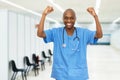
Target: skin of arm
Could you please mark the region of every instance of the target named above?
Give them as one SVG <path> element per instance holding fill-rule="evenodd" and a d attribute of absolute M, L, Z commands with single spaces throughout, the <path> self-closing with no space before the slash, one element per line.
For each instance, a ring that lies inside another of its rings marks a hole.
<path fill-rule="evenodd" d="M 37 31 L 37 36 L 42 37 L 40 38 L 45 38 L 46 36 L 44 30 L 44 23 L 47 15 L 53 11 L 53 7 L 49 6 L 47 6 L 47 8 L 43 11 L 42 16 L 40 22 L 37 26 L 38 30 Z"/>
<path fill-rule="evenodd" d="M 103 35 L 101 25 L 99 21 L 98 17 L 93 7 L 88 7 L 87 10 L 94 18 L 96 25 L 96 33 L 95 38 L 102 38 Z"/>

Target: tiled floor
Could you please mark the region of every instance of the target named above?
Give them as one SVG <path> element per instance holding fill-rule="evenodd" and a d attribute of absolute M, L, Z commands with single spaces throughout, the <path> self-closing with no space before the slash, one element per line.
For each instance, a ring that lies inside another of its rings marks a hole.
<path fill-rule="evenodd" d="M 90 80 L 120 80 L 120 51 L 114 49 L 110 46 L 101 46 L 95 45 L 97 46 L 88 46 L 88 52 L 87 50 L 88 54 L 88 60 L 89 74 Z M 28 80 L 55 80 L 51 78 L 50 77 L 51 69 L 52 65 L 51 67 L 47 62 L 46 64 L 46 70 L 42 71 L 40 71 L 38 76 L 36 76 L 35 78 L 34 73 L 29 74 L 28 76 Z"/>

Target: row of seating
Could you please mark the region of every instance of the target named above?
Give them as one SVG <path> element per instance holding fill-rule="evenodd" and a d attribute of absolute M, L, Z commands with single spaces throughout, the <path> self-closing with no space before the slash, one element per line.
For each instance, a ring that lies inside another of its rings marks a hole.
<path fill-rule="evenodd" d="M 51 58 L 52 54 L 50 49 L 49 48 L 48 52 L 50 56 L 46 56 L 46 55 L 44 51 L 42 51 L 42 57 L 45 59 L 41 60 L 40 59 L 38 55 L 37 57 L 35 53 L 32 54 L 32 58 L 33 62 L 30 62 L 29 57 L 27 56 L 25 56 L 23 60 L 24 60 L 24 64 L 28 67 L 25 69 L 24 68 L 22 69 L 17 68 L 15 61 L 13 60 L 10 61 L 11 67 L 12 65 L 13 74 L 11 78 L 11 80 L 15 80 L 16 78 L 17 73 L 20 72 L 21 72 L 22 78 L 22 80 L 27 80 L 27 75 L 29 72 L 31 67 L 33 67 L 33 69 L 36 77 L 36 75 L 40 73 L 39 72 L 40 66 L 42 71 L 45 70 L 45 61 L 44 60 L 48 58 L 48 61 L 51 66 L 52 61 Z M 39 65 L 39 63 L 40 63 L 40 64 Z"/>

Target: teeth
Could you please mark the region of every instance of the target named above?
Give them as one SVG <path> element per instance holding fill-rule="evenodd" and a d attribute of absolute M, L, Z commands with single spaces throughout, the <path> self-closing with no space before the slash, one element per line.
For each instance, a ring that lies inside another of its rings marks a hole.
<path fill-rule="evenodd" d="M 71 25 L 71 23 L 67 23 L 67 25 Z"/>

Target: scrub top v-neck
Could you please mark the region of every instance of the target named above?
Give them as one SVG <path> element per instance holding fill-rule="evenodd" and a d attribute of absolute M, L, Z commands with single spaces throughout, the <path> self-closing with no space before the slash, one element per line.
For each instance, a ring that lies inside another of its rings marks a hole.
<path fill-rule="evenodd" d="M 95 31 L 91 31 L 87 29 L 78 28 L 78 27 L 76 28 L 77 32 L 77 37 L 78 35 L 79 39 L 75 39 L 74 41 L 74 39 L 76 36 L 76 32 L 74 31 L 73 35 L 69 36 L 64 28 L 65 27 L 61 27 L 59 28 L 55 28 L 47 30 L 45 30 L 46 38 L 45 36 L 44 40 L 46 43 L 51 42 L 53 42 L 54 47 L 53 52 L 53 64 L 51 77 L 55 78 L 57 80 L 87 80 L 88 78 L 88 72 L 87 65 L 86 52 L 87 44 L 93 44 L 97 42 L 97 39 L 94 38 L 95 34 Z M 63 44 L 67 45 L 64 47 L 63 46 Z M 64 38 L 64 43 L 63 42 L 63 36 Z M 62 33 L 63 31 L 64 29 L 64 34 Z"/>

